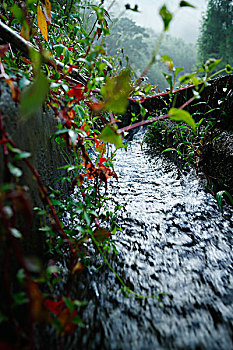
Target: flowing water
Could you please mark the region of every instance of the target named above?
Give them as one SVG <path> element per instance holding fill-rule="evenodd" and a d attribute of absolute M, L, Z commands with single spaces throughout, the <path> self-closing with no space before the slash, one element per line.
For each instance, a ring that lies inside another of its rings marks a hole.
<path fill-rule="evenodd" d="M 232 337 L 233 333 L 232 235 L 233 221 L 232 211 L 228 208 L 222 216 L 219 210 L 215 199 L 205 191 L 197 178 L 193 174 L 183 175 L 172 162 L 160 156 L 152 158 L 141 149 L 139 134 L 129 143 L 128 152 L 123 149 L 118 151 L 115 169 L 119 177 L 119 182 L 112 181 L 111 196 L 111 205 L 120 204 L 122 208 L 119 215 L 119 222 L 124 231 L 113 236 L 119 254 L 110 256 L 111 264 L 128 286 L 137 293 L 147 296 L 161 293 L 162 303 L 155 299 L 141 299 L 130 295 L 128 299 L 121 293 L 121 285 L 112 271 L 106 266 L 99 270 L 90 270 L 77 279 L 72 288 L 73 297 L 82 300 L 88 300 L 89 304 L 83 309 L 82 318 L 86 328 L 78 328 L 75 336 L 67 339 L 64 349 L 108 349 L 123 350 L 185 349 L 228 350 L 233 349 Z"/>

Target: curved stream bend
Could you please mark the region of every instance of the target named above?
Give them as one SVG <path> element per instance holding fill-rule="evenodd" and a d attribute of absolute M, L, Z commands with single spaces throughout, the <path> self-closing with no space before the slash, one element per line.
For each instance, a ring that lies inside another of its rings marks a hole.
<path fill-rule="evenodd" d="M 224 218 L 219 211 L 215 199 L 204 191 L 197 179 L 191 175 L 180 175 L 178 170 L 169 160 L 159 157 L 151 159 L 142 151 L 136 135 L 135 139 L 129 143 L 128 152 L 123 149 L 117 153 L 116 170 L 119 176 L 119 183 L 113 181 L 112 201 L 123 206 L 118 220 L 124 231 L 114 237 L 119 254 L 111 257 L 113 267 L 131 289 L 143 295 L 153 295 L 157 290 L 165 293 L 162 308 L 156 299 L 138 299 L 133 296 L 127 298 L 122 295 L 120 285 L 114 275 L 106 266 L 99 271 L 88 271 L 73 287 L 74 298 L 90 300 L 88 306 L 84 308 L 82 319 L 87 326 L 83 329 L 79 328 L 74 338 L 67 342 L 67 349 L 97 349 L 134 350 L 185 349 L 228 350 L 233 348 L 232 339 L 233 330 L 232 257 L 232 235 L 233 219 L 232 212 L 226 212 Z"/>

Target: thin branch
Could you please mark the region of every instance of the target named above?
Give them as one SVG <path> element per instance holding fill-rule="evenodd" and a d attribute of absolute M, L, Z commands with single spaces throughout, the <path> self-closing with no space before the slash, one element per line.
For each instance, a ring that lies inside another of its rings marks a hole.
<path fill-rule="evenodd" d="M 34 47 L 30 42 L 26 40 L 22 37 L 15 31 L 13 30 L 5 24 L 0 20 L 0 36 L 4 41 L 5 42 L 9 43 L 19 51 L 26 57 L 30 57 L 32 52 L 36 53 L 41 55 L 42 59 L 42 61 L 50 66 L 57 67 L 58 71 L 63 71 L 64 68 L 69 69 L 69 65 L 65 65 L 61 62 L 52 57 L 53 58 L 47 58 L 43 55 L 41 54 L 39 50 Z M 73 78 L 78 80 L 78 82 L 85 86 L 86 86 L 86 77 L 82 74 L 75 68 L 74 67 L 70 73 L 70 74 Z"/>
<path fill-rule="evenodd" d="M 146 125 L 151 124 L 156 121 L 159 120 L 167 119 L 168 118 L 172 115 L 169 114 L 165 114 L 167 115 L 164 115 L 156 117 L 146 120 L 139 122 L 136 123 L 122 128 L 117 130 L 117 133 L 120 134 L 141 126 L 145 126 Z"/>

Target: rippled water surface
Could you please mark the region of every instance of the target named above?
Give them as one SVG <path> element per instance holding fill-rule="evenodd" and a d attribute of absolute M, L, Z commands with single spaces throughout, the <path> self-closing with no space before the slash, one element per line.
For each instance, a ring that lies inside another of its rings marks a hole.
<path fill-rule="evenodd" d="M 233 333 L 232 252 L 232 236 L 233 220 L 232 213 L 229 209 L 224 216 L 219 212 L 215 199 L 204 191 L 198 180 L 192 175 L 185 176 L 167 159 L 160 157 L 151 158 L 141 148 L 138 135 L 129 145 L 128 151 L 119 150 L 115 167 L 119 177 L 119 182 L 113 181 L 110 205 L 121 204 L 122 208 L 119 215 L 119 222 L 124 230 L 114 237 L 119 254 L 110 256 L 112 266 L 132 290 L 143 295 L 152 295 L 159 292 L 164 292 L 161 306 L 156 299 L 139 299 L 132 296 L 126 298 L 121 292 L 121 286 L 113 273 L 106 266 L 98 271 L 89 271 L 72 286 L 74 298 L 90 300 L 88 306 L 84 308 L 82 318 L 87 328 L 77 330 L 74 338 L 67 340 L 67 349 L 130 349 L 138 350 L 167 349 L 207 349 L 226 350 L 233 349 L 232 338 Z"/>

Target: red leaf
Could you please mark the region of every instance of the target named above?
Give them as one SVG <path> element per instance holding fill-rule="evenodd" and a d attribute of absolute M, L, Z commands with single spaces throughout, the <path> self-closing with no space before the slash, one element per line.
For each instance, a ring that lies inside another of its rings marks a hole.
<path fill-rule="evenodd" d="M 103 228 L 98 228 L 94 231 L 94 235 L 95 239 L 99 242 L 102 242 L 106 239 L 111 236 L 111 233 L 110 232 Z"/>
<path fill-rule="evenodd" d="M 90 104 L 90 107 L 93 109 L 91 110 L 98 111 L 99 111 L 103 109 L 105 105 L 103 102 L 99 102 L 101 103 L 94 103 Z"/>
<path fill-rule="evenodd" d="M 100 140 L 96 140 L 95 138 L 96 149 L 99 150 L 97 151 L 103 154 L 103 152 L 104 154 L 106 150 L 106 146 L 104 142 Z"/>
<path fill-rule="evenodd" d="M 90 132 L 89 128 L 86 123 L 82 123 L 84 124 L 80 127 L 80 130 L 82 130 L 86 132 L 87 136 L 91 135 L 90 134 Z"/>
<path fill-rule="evenodd" d="M 71 321 L 77 316 L 77 312 L 75 309 L 72 313 L 61 298 L 60 297 L 58 301 L 54 301 L 50 299 L 45 299 L 44 304 L 47 308 L 50 311 L 57 315 L 57 319 L 59 320 L 62 327 L 62 331 L 61 333 L 71 334 L 74 330 L 76 328 L 76 324 Z"/>
<path fill-rule="evenodd" d="M 54 301 L 50 299 L 46 299 L 44 302 L 44 304 L 47 308 L 50 311 L 56 314 L 57 315 L 61 313 L 65 305 L 64 301 L 61 299 L 58 301 Z"/>
<path fill-rule="evenodd" d="M 74 97 L 78 99 L 79 102 L 84 96 L 83 95 L 83 91 L 82 86 L 81 84 L 77 84 L 76 86 L 70 89 L 67 93 L 69 97 Z"/>
<path fill-rule="evenodd" d="M 100 158 L 98 164 L 100 166 L 108 160 L 105 158 Z"/>
<path fill-rule="evenodd" d="M 75 113 L 74 109 L 71 109 L 68 113 L 68 114 L 71 119 L 74 119 L 75 115 Z"/>
<path fill-rule="evenodd" d="M 63 333 L 70 334 L 74 332 L 74 331 L 77 326 L 75 323 L 72 323 L 73 317 L 74 319 L 77 315 L 77 311 L 75 309 L 71 315 L 69 308 L 65 308 L 58 317 L 59 321 L 60 321 L 63 328 L 62 334 Z"/>
<path fill-rule="evenodd" d="M 9 44 L 5 44 L 7 45 L 0 45 L 0 56 L 5 56 L 5 55 L 9 48 Z"/>

